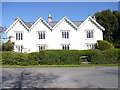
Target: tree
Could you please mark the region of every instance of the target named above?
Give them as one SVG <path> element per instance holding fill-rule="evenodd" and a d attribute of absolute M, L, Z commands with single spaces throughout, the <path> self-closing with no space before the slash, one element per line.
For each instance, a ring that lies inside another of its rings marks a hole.
<path fill-rule="evenodd" d="M 114 30 L 114 31 L 113 34 L 114 32 L 113 38 L 114 36 L 114 43 L 118 46 L 119 45 L 120 47 L 120 12 L 116 11 L 113 11 L 113 13 L 116 17 L 118 21 L 118 26 L 116 30 Z"/>
<path fill-rule="evenodd" d="M 14 47 L 14 43 L 9 40 L 5 43 L 3 43 L 2 47 L 2 51 L 13 51 Z"/>
<path fill-rule="evenodd" d="M 106 40 L 113 43 L 115 45 L 120 45 L 120 38 L 119 40 L 120 36 L 120 12 L 118 11 L 112 11 L 108 9 L 109 10 L 103 10 L 102 12 L 98 12 L 93 15 L 96 17 L 96 21 L 100 24 L 105 28 L 105 32 L 104 30 L 103 35 L 104 40 Z"/>

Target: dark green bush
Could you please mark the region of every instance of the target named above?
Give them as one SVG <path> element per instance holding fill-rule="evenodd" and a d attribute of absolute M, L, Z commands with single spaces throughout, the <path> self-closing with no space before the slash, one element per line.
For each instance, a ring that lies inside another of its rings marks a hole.
<path fill-rule="evenodd" d="M 2 47 L 2 51 L 13 51 L 14 47 L 14 43 L 9 40 L 5 43 L 3 43 Z"/>
<path fill-rule="evenodd" d="M 11 51 L 5 51 L 3 52 L 2 53 L 2 64 L 5 65 L 3 64 L 12 65 L 28 65 L 28 54 L 26 53 L 19 53 Z"/>
<path fill-rule="evenodd" d="M 103 50 L 107 50 L 115 48 L 114 47 L 110 42 L 103 40 L 98 40 L 97 43 L 98 41 L 97 49 Z"/>
<path fill-rule="evenodd" d="M 80 64 L 81 62 L 81 61 L 78 51 L 64 50 L 45 50 L 40 52 L 41 60 L 40 64 L 45 64 L 50 65 L 54 64 L 58 65 L 69 64 Z"/>
<path fill-rule="evenodd" d="M 81 64 L 82 59 L 81 56 L 87 56 L 89 57 L 89 61 L 93 64 L 115 64 L 120 63 L 120 49 L 115 49 L 105 50 L 103 51 L 99 50 L 95 49 L 97 50 L 83 50 L 79 51 L 75 50 L 44 50 L 39 52 L 29 53 L 19 53 L 11 51 L 6 51 L 2 52 L 2 64 L 5 65 L 65 65 L 70 64 L 68 65 L 73 64 Z"/>
<path fill-rule="evenodd" d="M 111 49 L 109 50 L 102 51 L 98 50 L 87 50 L 79 51 L 79 52 L 81 55 L 85 55 L 89 56 L 89 60 L 91 61 L 91 64 L 116 64 L 120 62 L 120 49 Z"/>
<path fill-rule="evenodd" d="M 84 54 L 88 56 L 89 58 L 89 62 L 90 60 L 91 64 L 100 64 L 102 60 L 101 51 L 99 50 L 88 50 L 84 51 Z"/>
<path fill-rule="evenodd" d="M 118 49 L 112 49 L 110 50 L 102 51 L 102 55 L 104 58 L 103 62 L 101 63 L 108 64 L 115 64 L 119 62 L 119 58 L 118 54 L 119 56 Z"/>

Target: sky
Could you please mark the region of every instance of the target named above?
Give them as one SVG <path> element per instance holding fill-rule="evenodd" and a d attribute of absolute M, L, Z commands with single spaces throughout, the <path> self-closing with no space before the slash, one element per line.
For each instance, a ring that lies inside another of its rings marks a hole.
<path fill-rule="evenodd" d="M 88 16 L 88 15 L 92 16 L 97 12 L 102 12 L 100 11 L 108 9 L 113 10 L 118 10 L 118 2 L 2 2 L 2 26 L 6 26 L 8 28 L 15 20 L 19 15 L 20 17 L 20 18 L 26 22 L 33 22 L 37 21 L 38 18 L 41 17 L 46 21 L 47 21 L 48 16 L 50 13 L 54 21 L 58 21 L 62 19 L 65 16 L 72 21 L 84 21 Z"/>

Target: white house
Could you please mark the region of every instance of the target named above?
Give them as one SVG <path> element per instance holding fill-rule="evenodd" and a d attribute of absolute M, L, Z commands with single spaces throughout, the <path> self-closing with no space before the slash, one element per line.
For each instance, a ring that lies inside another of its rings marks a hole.
<path fill-rule="evenodd" d="M 14 51 L 19 52 L 23 52 L 21 53 L 28 52 L 26 53 L 33 52 L 37 52 L 41 50 L 48 49 L 58 49 L 69 50 L 67 49 L 74 50 L 79 50 L 94 49 L 97 40 L 103 40 L 103 31 L 105 30 L 101 25 L 96 22 L 96 20 L 89 16 L 85 21 L 70 21 L 68 18 L 64 17 L 58 22 L 53 22 L 51 16 L 48 17 L 48 22 L 47 22 L 41 17 L 35 22 L 25 22 L 18 17 L 14 22 L 6 31 L 8 33 L 8 37 L 10 37 L 11 42 L 13 42 L 15 43 L 14 47 Z"/>

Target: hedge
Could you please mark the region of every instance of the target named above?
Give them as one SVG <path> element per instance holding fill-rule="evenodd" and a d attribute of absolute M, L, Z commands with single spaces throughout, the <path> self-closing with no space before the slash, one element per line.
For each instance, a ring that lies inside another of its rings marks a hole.
<path fill-rule="evenodd" d="M 2 64 L 5 65 L 65 65 L 70 64 L 68 65 L 72 64 L 77 65 L 81 64 L 82 59 L 81 56 L 88 56 L 89 58 L 89 62 L 90 60 L 91 64 L 115 64 L 120 63 L 120 49 L 115 49 L 107 50 L 103 51 L 95 49 L 96 50 L 44 50 L 39 52 L 29 53 L 19 53 L 11 51 L 6 51 L 2 52 Z"/>
<path fill-rule="evenodd" d="M 78 51 L 64 50 L 44 50 L 40 52 L 41 59 L 40 57 L 41 61 L 40 64 L 44 64 L 51 65 L 53 64 L 58 65 L 73 64 L 80 64 L 81 63 L 81 59 L 79 54 Z"/>
<path fill-rule="evenodd" d="M 99 40 L 97 41 L 98 43 L 97 48 L 101 50 L 105 50 L 114 49 L 114 48 L 113 44 L 105 40 Z"/>

